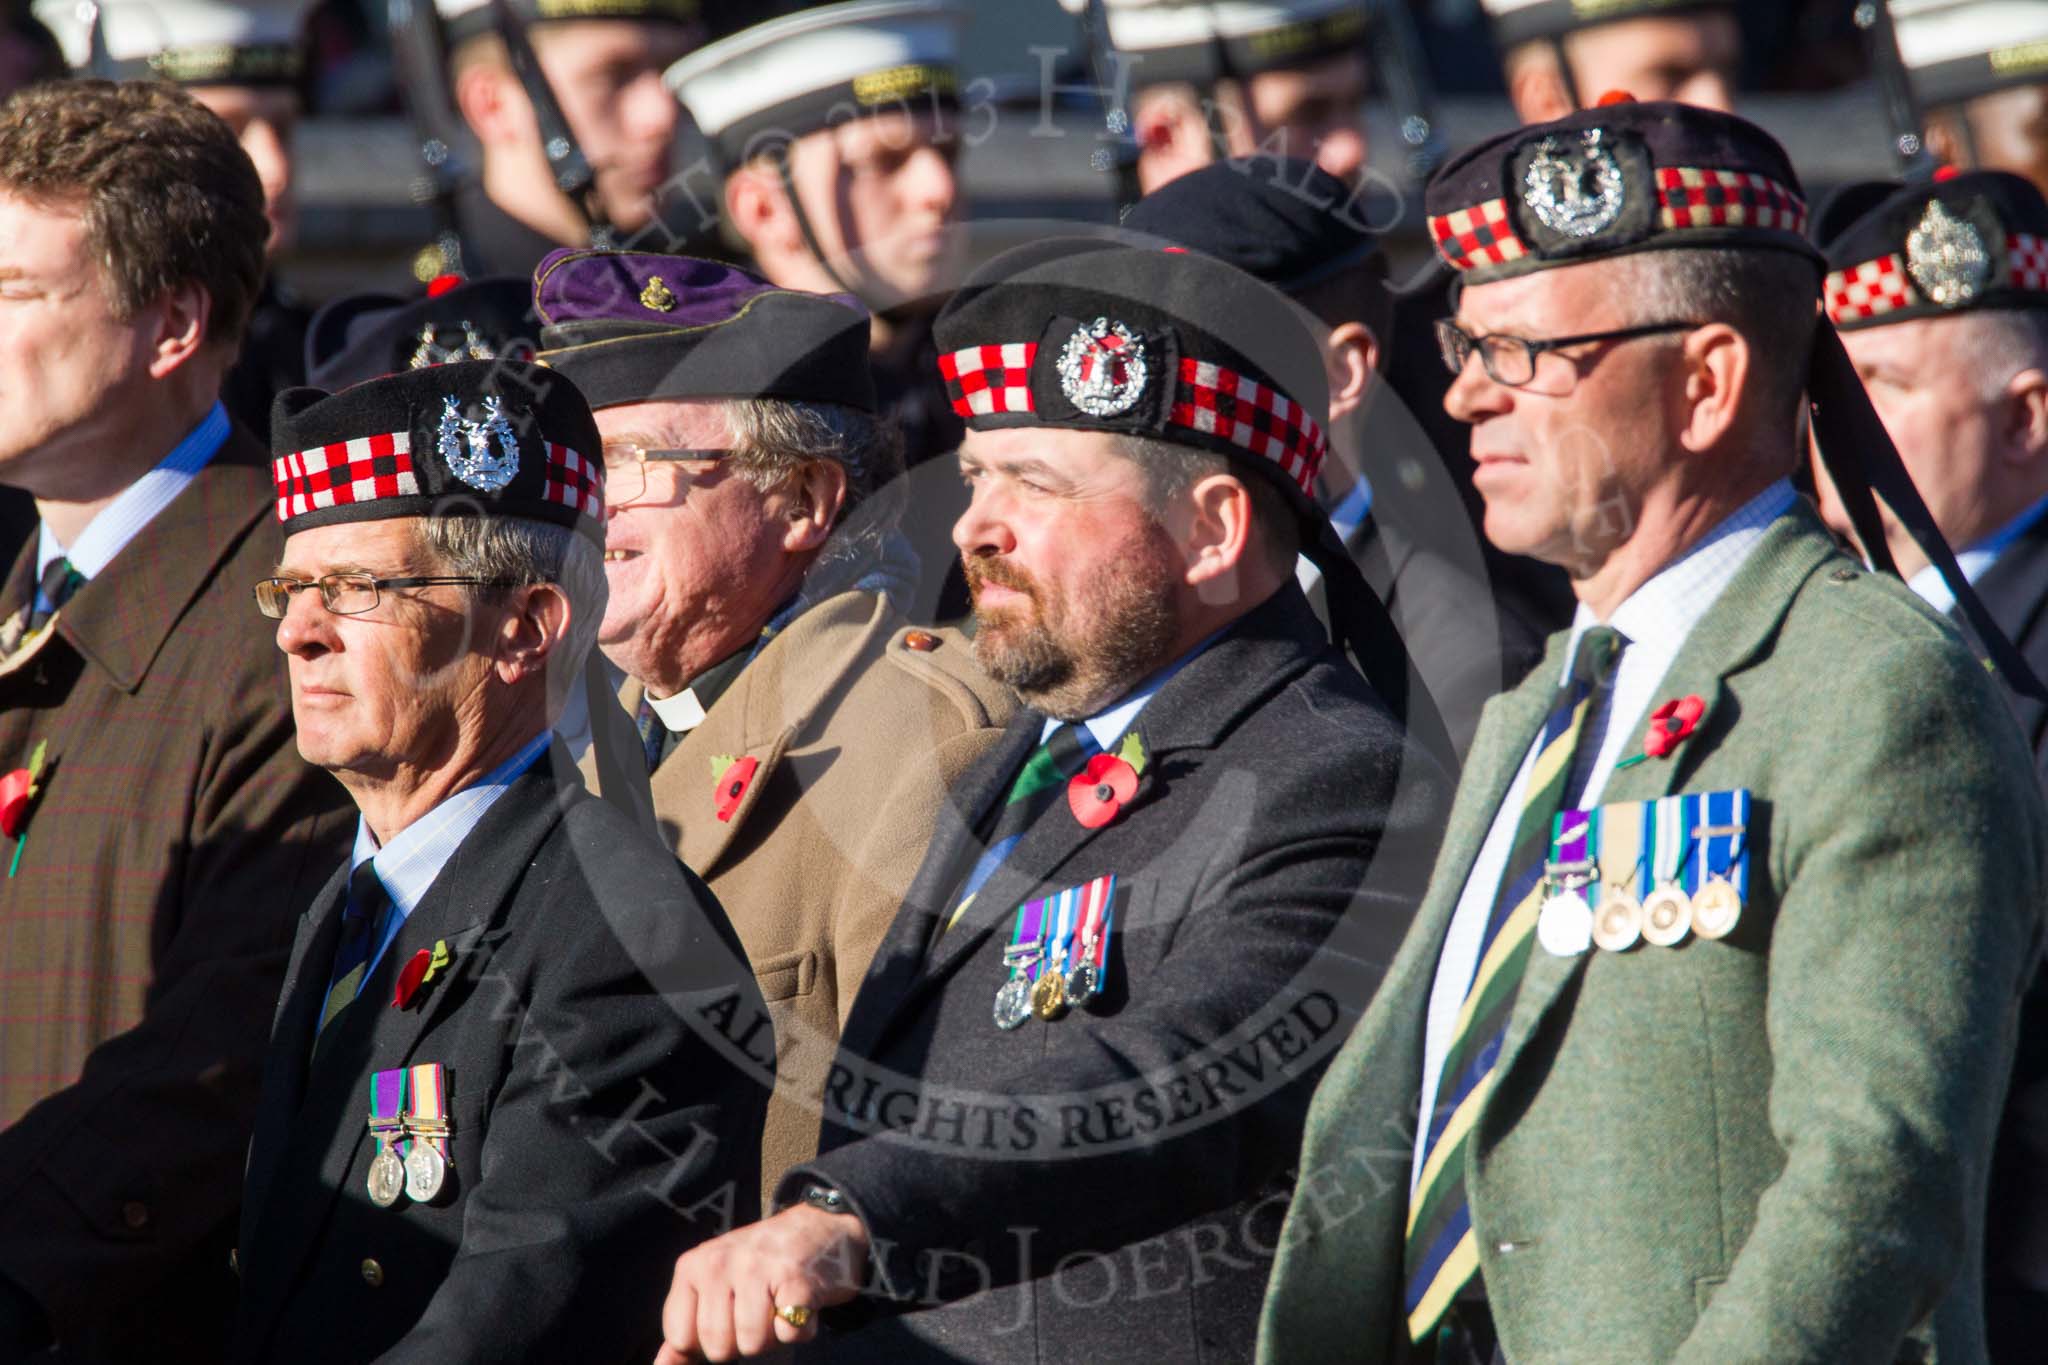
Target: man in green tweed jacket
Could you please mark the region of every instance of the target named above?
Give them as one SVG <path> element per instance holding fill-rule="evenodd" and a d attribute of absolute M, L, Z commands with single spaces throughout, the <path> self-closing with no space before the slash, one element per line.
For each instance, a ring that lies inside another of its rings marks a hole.
<path fill-rule="evenodd" d="M 1751 124 L 1674 104 L 1617 103 L 1502 136 L 1442 168 L 1428 190 L 1432 234 L 1465 283 L 1443 346 L 1458 375 L 1446 407 L 1470 423 L 1490 540 L 1566 566 L 1582 606 L 1529 681 L 1485 709 L 1426 900 L 1374 1001 L 1318 1091 L 1261 1327 L 1261 1362 L 1839 1362 L 1983 1360 L 1981 1245 L 1986 1168 L 2013 1045 L 2017 1003 L 2041 945 L 2044 818 L 2027 753 L 1991 675 L 1904 587 L 1843 557 L 1786 481 L 1795 461 L 1794 417 L 1810 369 L 1821 443 L 1840 482 L 1886 481 L 1897 457 L 1858 420 L 1869 415 L 1831 331 L 1813 336 L 1819 270 L 1798 235 L 1806 211 L 1783 151 Z M 1712 801 L 1631 847 L 1616 833 L 1668 796 L 1706 794 Z M 1930 251 L 1915 266 L 1919 289 L 1953 295 L 1968 255 Z"/>

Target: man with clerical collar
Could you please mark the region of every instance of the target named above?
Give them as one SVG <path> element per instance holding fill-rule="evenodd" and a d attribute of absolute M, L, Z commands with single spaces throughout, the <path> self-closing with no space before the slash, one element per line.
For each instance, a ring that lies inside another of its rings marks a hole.
<path fill-rule="evenodd" d="M 420 1355 L 460 1361 L 635 1359 L 646 1347 L 663 1277 L 646 1248 L 691 1244 L 751 1216 L 757 1200 L 759 1127 L 772 1057 L 758 995 L 717 901 L 660 844 L 587 790 L 551 728 L 596 639 L 608 595 L 601 560 L 605 502 L 597 433 L 580 394 L 562 377 L 516 361 L 458 361 L 369 382 L 335 395 L 304 388 L 280 396 L 272 438 L 282 554 L 244 609 L 275 620 L 302 756 L 337 777 L 360 809 L 354 848 L 301 917 L 266 1061 L 236 1255 L 243 1285 L 231 1360 L 360 1362 Z"/>
<path fill-rule="evenodd" d="M 1525 124 L 1546 122 L 1592 104 L 1608 91 L 1624 91 L 1644 101 L 1671 100 L 1719 110 L 1731 110 L 1742 57 L 1742 34 L 1737 5 L 1728 0 L 1605 0 L 1591 5 L 1581 0 L 1480 0 L 1490 20 L 1511 103 Z"/>
<path fill-rule="evenodd" d="M 974 498 L 954 531 L 976 600 L 976 657 L 1027 702 L 996 747 L 957 780 L 936 837 L 852 1007 L 830 1078 L 819 1156 L 781 1174 L 774 1216 L 681 1258 L 664 1316 L 665 1361 L 756 1353 L 828 1329 L 817 1353 L 834 1361 L 1244 1358 L 1305 1103 L 1317 1073 L 1409 916 L 1443 817 L 1446 782 L 1397 717 L 1428 709 L 1398 640 L 1311 496 L 1325 454 L 1323 358 L 1289 303 L 1250 277 L 1209 258 L 1093 238 L 1055 238 L 1003 254 L 969 278 L 937 322 L 944 376 L 970 432 L 961 456 Z M 1334 645 L 1294 579 L 1301 550 L 1330 576 Z"/>
<path fill-rule="evenodd" d="M 1889 0 L 1896 38 L 1914 100 L 1926 119 L 1926 146 L 1938 162 L 1968 169 L 2003 171 L 2022 176 L 2048 194 L 2048 5 L 1987 0 Z"/>
<path fill-rule="evenodd" d="M 1489 538 L 1565 566 L 1582 605 L 1534 675 L 1485 711 L 1425 904 L 1378 994 L 1318 1090 L 1300 1160 L 1301 1180 L 1266 1303 L 1259 1359 L 1812 1361 L 1983 1358 L 1983 1192 L 2020 1003 L 2041 943 L 2044 817 L 2039 790 L 1994 676 L 1905 586 L 1849 560 L 1792 488 L 1801 392 L 1858 528 L 1875 527 L 1874 487 L 1944 574 L 2001 672 L 2038 688 L 1969 591 L 1816 305 L 1822 278 L 1799 185 L 1780 146 L 1742 119 L 1675 103 L 1621 102 L 1494 138 L 1439 169 L 1425 194 L 1430 232 L 1464 284 L 1441 330 L 1452 414 L 1471 422 Z"/>
<path fill-rule="evenodd" d="M 243 581 L 267 571 L 278 553 L 265 449 L 231 421 L 218 396 L 262 279 L 267 226 L 258 176 L 224 123 L 164 82 L 74 81 L 19 90 L 0 111 L 0 391 L 9 417 L 0 438 L 0 481 L 31 494 L 40 520 L 0 587 L 0 805 L 7 875 L 0 877 L 0 974 L 9 1017 L 0 1030 L 0 1360 L 18 1360 L 55 1342 L 68 1360 L 218 1359 L 235 1287 L 225 1262 L 258 1084 L 261 1049 L 297 911 L 343 850 L 342 793 L 294 754 L 280 660 L 246 610 Z"/>
<path fill-rule="evenodd" d="M 1355 180 L 1368 160 L 1363 111 L 1369 85 L 1367 54 L 1368 9 L 1340 0 L 1107 0 L 1109 44 L 1128 71 L 1139 190 L 1144 194 L 1219 159 L 1260 154 L 1309 160 L 1346 182 Z M 1087 8 L 1085 0 L 1060 0 L 1065 9 L 1078 15 Z"/>
<path fill-rule="evenodd" d="M 661 72 L 703 40 L 697 0 L 509 0 L 434 0 L 444 33 L 451 100 L 481 150 L 476 179 L 457 190 L 452 214 L 461 242 L 461 261 L 447 261 L 431 246 L 414 268 L 423 281 L 453 270 L 472 277 L 490 274 L 526 275 L 552 248 L 589 245 L 595 231 L 625 239 L 656 224 L 657 200 L 670 179 L 679 111 L 660 83 Z M 587 167 L 591 178 L 575 198 L 562 188 L 558 171 L 573 155 Z"/>
<path fill-rule="evenodd" d="M 1814 234 L 1829 264 L 1823 301 L 1914 483 L 1996 625 L 2017 645 L 2038 676 L 2048 671 L 2048 626 L 2041 609 L 2048 596 L 2048 303 L 2048 203 L 2030 182 L 2000 171 L 1943 174 L 1932 184 L 1869 183 L 1840 190 Z M 2037 983 L 2022 1017 L 2019 1051 L 1988 1200 L 1986 1288 L 1990 1354 L 1999 1361 L 2028 1359 L 2048 1332 L 2048 1143 L 2038 1117 L 2048 1084 L 2048 989 Z M 1895 517 L 1885 513 L 1886 546 L 1913 591 L 1965 630 L 1952 593 Z M 2009 687 L 2007 694 L 2043 781 L 2048 783 L 2048 705 Z M 1815 470 L 1822 514 L 1838 534 L 1854 536 L 1850 519 L 1824 469 Z"/>
<path fill-rule="evenodd" d="M 623 697 L 641 724 L 656 817 L 684 863 L 705 878 L 731 916 L 776 1023 L 778 1081 L 763 1140 L 764 1173 L 771 1178 L 815 1152 L 826 1072 L 855 993 L 913 878 L 952 782 L 998 740 L 1014 706 L 1008 690 L 984 675 L 959 632 L 908 628 L 901 611 L 910 576 L 895 529 L 902 473 L 896 435 L 875 412 L 866 313 L 853 299 L 781 289 L 737 266 L 653 253 L 558 251 L 544 261 L 532 285 L 546 364 L 581 387 L 596 412 L 610 483 L 605 559 L 611 594 L 598 643 L 629 680 Z"/>
<path fill-rule="evenodd" d="M 1256 157 L 1216 163 L 1181 177 L 1144 197 L 1123 218 L 1124 229 L 1154 235 L 1234 264 L 1289 296 L 1328 330 L 1322 341 L 1330 386 L 1331 458 L 1324 465 L 1316 492 L 1341 540 L 1395 620 L 1461 754 L 1468 748 L 1484 702 L 1522 679 L 1541 658 L 1547 613 L 1532 608 L 1523 589 L 1528 579 L 1562 579 L 1555 569 L 1523 558 L 1493 555 L 1466 513 L 1470 471 L 1453 467 L 1436 449 L 1385 376 L 1395 305 L 1378 239 L 1358 217 L 1347 186 L 1321 168 L 1296 159 Z M 1304 561 L 1299 574 L 1312 603 L 1322 609 L 1321 573 Z"/>
<path fill-rule="evenodd" d="M 67 0 L 36 0 L 35 15 L 60 38 L 70 67 L 80 74 L 115 80 L 159 79 L 179 85 L 227 123 L 256 168 L 271 229 L 267 249 L 272 267 L 293 248 L 297 229 L 295 133 L 301 115 L 307 53 L 306 20 L 312 0 L 261 0 L 257 3 L 226 3 L 222 0 L 103 0 L 89 5 Z M 305 381 L 300 355 L 310 312 L 277 278 L 273 268 L 249 315 L 241 356 L 224 383 L 222 398 L 232 416 L 260 436 L 267 431 L 271 401 L 277 392 Z"/>

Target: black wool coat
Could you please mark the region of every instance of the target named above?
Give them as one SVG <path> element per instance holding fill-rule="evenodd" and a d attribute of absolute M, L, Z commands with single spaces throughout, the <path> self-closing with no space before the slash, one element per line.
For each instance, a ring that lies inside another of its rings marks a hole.
<path fill-rule="evenodd" d="M 786 1203 L 814 1181 L 836 1187 L 865 1222 L 874 1244 L 868 1293 L 827 1319 L 815 1356 L 832 1361 L 1212 1362 L 1247 1360 L 1312 1087 L 1387 966 L 1420 897 L 1446 814 L 1449 786 L 1326 637 L 1292 582 L 1237 622 L 1157 691 L 1135 722 L 1147 757 L 1136 794 L 1106 827 L 1084 828 L 1064 798 L 1037 820 L 951 928 L 939 933 L 1016 773 L 1038 744 L 1045 717 L 1027 711 L 955 789 L 929 854 L 852 1007 L 827 1092 L 820 1156 L 785 1175 L 776 1197 Z M 1091 1006 L 1005 1032 L 991 1018 L 1017 905 L 1111 874 L 1117 875 L 1109 980 Z"/>
<path fill-rule="evenodd" d="M 250 1162 L 238 1252 L 241 1287 L 234 1361 L 645 1362 L 659 1345 L 659 1313 L 676 1255 L 758 1213 L 758 1146 L 772 1045 L 751 973 L 716 899 L 662 847 L 586 789 L 559 743 L 510 786 L 466 837 L 314 1054 L 314 1029 L 332 968 L 347 878 L 338 874 L 301 920 L 275 1024 Z M 451 1119 L 449 1189 L 431 1204 L 374 1205 L 365 1185 L 375 1146 L 367 1125 L 372 1072 L 429 1062 L 445 1065 Z M 402 1010 L 393 1004 L 400 966 L 443 940 L 452 959 Z"/>

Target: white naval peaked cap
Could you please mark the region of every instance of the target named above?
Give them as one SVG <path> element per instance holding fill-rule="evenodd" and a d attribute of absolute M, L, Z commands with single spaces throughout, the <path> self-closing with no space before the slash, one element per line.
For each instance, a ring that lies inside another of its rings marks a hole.
<path fill-rule="evenodd" d="M 1136 86 L 1188 81 L 1204 87 L 1222 76 L 1246 76 L 1269 70 L 1298 66 L 1362 48 L 1368 24 L 1367 7 L 1358 0 L 1105 0 L 1111 42 L 1120 56 L 1133 60 L 1131 79 Z M 1088 0 L 1059 0 L 1063 8 L 1076 15 L 1085 12 Z"/>
<path fill-rule="evenodd" d="M 1732 9 L 1736 0 L 1479 0 L 1491 23 L 1497 46 L 1504 50 L 1533 39 L 1554 39 L 1576 31 L 1608 23 L 1693 10 Z"/>
<path fill-rule="evenodd" d="M 259 0 L 255 3 L 222 3 L 212 0 L 34 0 L 33 14 L 57 39 L 72 70 L 85 74 L 92 68 L 92 32 L 96 18 L 110 68 L 95 73 L 115 79 L 157 78 L 188 85 L 224 84 L 251 85 L 296 83 L 305 67 L 304 26 L 313 0 Z"/>
<path fill-rule="evenodd" d="M 700 0 L 513 0 L 519 12 L 529 23 L 612 19 L 685 23 L 694 21 L 700 16 Z M 494 28 L 493 0 L 433 0 L 451 43 L 459 43 Z"/>
<path fill-rule="evenodd" d="M 2006 87 L 2048 81 L 2048 0 L 1893 0 L 1890 6 L 1900 50 L 1916 98 L 1928 109 L 1951 105 Z"/>
<path fill-rule="evenodd" d="M 960 38 L 969 14 L 957 0 L 854 0 L 800 11 L 751 27 L 690 53 L 669 68 L 663 80 L 731 169 L 770 145 L 859 117 L 958 101 Z"/>

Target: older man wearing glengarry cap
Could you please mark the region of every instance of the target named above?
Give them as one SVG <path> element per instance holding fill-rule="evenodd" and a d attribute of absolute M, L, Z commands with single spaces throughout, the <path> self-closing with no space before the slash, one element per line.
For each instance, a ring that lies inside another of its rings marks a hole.
<path fill-rule="evenodd" d="M 711 894 L 626 816 L 589 795 L 550 727 L 603 617 L 602 482 L 589 410 L 568 381 L 516 362 L 456 362 L 368 382 L 336 395 L 305 388 L 280 396 L 272 429 L 283 562 L 254 591 L 287 656 L 300 753 L 341 780 L 360 810 L 354 853 L 302 918 L 271 1040 L 241 1226 L 242 1295 L 233 1359 L 355 1362 L 429 1353 L 435 1360 L 628 1359 L 647 1335 L 627 1306 L 658 1302 L 661 1274 L 645 1269 L 644 1246 L 688 1245 L 747 1215 L 755 1204 L 763 1064 L 728 1039 L 766 1033 L 751 979 Z"/>

